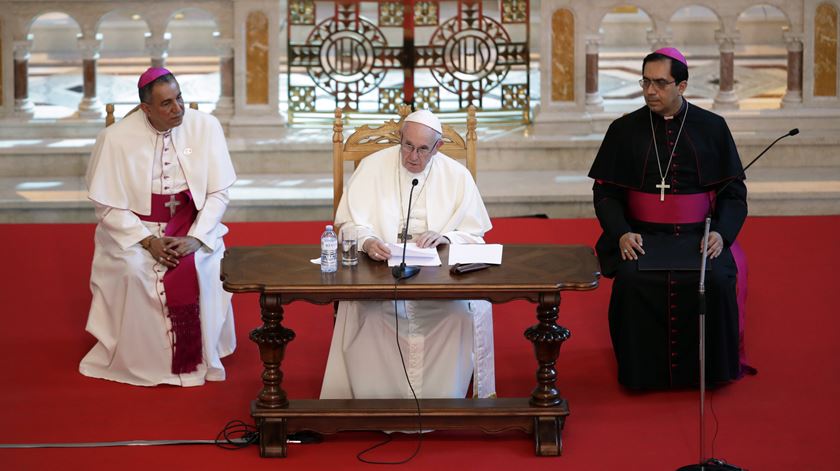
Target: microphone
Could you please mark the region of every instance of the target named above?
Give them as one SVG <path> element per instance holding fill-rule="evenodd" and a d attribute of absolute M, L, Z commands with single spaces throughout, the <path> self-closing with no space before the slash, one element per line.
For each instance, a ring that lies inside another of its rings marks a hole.
<path fill-rule="evenodd" d="M 790 136 L 794 136 L 800 133 L 798 128 L 793 128 L 788 133 L 781 136 L 776 139 L 770 144 L 742 170 L 738 177 L 745 176 L 747 168 L 749 168 L 757 161 L 771 148 L 778 142 L 783 139 Z M 735 178 L 729 180 L 726 184 L 716 191 L 716 195 L 720 195 L 723 191 Z"/>
<path fill-rule="evenodd" d="M 698 291 L 698 310 L 699 364 L 700 440 L 699 446 L 700 452 L 700 464 L 693 464 L 681 467 L 676 471 L 700 471 L 729 470 L 736 471 L 742 469 L 714 458 L 707 459 L 705 441 L 705 404 L 706 382 L 706 344 L 705 319 L 707 306 L 706 301 L 705 278 L 708 253 L 708 240 L 712 215 L 712 209 L 710 205 L 709 211 L 705 219 L 702 253 Z M 738 176 L 730 180 L 715 192 L 716 196 L 721 194 L 726 187 L 740 176 L 745 176 L 747 169 L 751 166 L 772 147 L 780 140 L 790 136 L 794 136 L 799 133 L 799 129 L 795 128 L 776 139 L 748 164 Z"/>
<path fill-rule="evenodd" d="M 777 138 L 771 143 L 747 165 L 743 168 L 742 172 L 735 177 L 726 182 L 722 187 L 714 192 L 715 199 L 734 181 L 740 177 L 745 177 L 747 169 L 749 168 L 771 148 L 779 141 L 787 137 L 796 135 L 800 132 L 798 128 L 794 128 L 787 133 Z M 709 227 L 712 216 L 713 207 L 710 204 L 706 217 L 706 224 L 703 242 L 703 256 L 701 268 L 701 290 L 704 280 L 706 259 L 707 255 L 706 251 L 707 247 Z"/>
<path fill-rule="evenodd" d="M 413 193 L 414 188 L 418 185 L 418 179 L 414 178 L 411 183 L 412 185 L 410 192 L 407 215 L 403 233 L 403 249 L 402 260 L 399 266 L 392 267 L 392 274 L 395 279 L 407 279 L 413 277 L 420 271 L 420 267 L 416 266 L 406 266 L 405 262 L 407 241 L 407 236 Z"/>

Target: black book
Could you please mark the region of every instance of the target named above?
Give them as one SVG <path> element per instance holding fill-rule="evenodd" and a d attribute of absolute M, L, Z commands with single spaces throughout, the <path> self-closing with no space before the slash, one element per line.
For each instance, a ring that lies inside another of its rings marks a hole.
<path fill-rule="evenodd" d="M 678 271 L 699 271 L 701 266 L 700 242 L 703 234 L 690 233 L 677 236 L 670 234 L 642 234 L 645 254 L 638 257 L 638 270 L 643 271 L 657 270 Z M 712 270 L 712 260 L 708 259 L 706 265 L 706 270 Z"/>

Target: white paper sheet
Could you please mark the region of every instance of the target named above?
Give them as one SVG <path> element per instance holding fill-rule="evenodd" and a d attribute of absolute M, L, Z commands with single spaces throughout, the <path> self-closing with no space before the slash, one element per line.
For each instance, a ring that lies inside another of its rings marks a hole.
<path fill-rule="evenodd" d="M 417 247 L 416 243 L 408 243 L 406 247 L 406 255 L 405 262 L 407 266 L 441 266 L 442 264 L 436 248 L 421 248 Z M 391 252 L 391 256 L 388 260 L 388 266 L 398 266 L 402 262 L 403 244 L 395 244 L 389 243 L 388 246 Z"/>
<path fill-rule="evenodd" d="M 448 264 L 451 266 L 460 263 L 477 263 L 502 264 L 503 245 L 499 244 L 452 244 L 449 248 L 449 259 Z"/>

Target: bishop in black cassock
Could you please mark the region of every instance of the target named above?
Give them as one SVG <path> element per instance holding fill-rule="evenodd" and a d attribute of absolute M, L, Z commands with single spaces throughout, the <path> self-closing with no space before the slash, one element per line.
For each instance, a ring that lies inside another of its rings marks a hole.
<path fill-rule="evenodd" d="M 739 299 L 743 308 L 746 276 L 745 260 L 734 242 L 747 216 L 746 191 L 742 175 L 742 165 L 728 126 L 722 117 L 688 103 L 682 96 L 688 81 L 686 59 L 674 48 L 664 48 L 645 58 L 642 84 L 647 105 L 616 120 L 610 126 L 588 175 L 595 180 L 593 189 L 596 214 L 603 230 L 596 247 L 604 277 L 615 277 L 609 307 L 610 333 L 618 365 L 618 382 L 633 389 L 654 389 L 691 387 L 699 385 L 698 330 L 698 295 L 700 251 L 705 215 L 712 212 L 709 248 L 711 270 L 706 274 L 706 379 L 709 386 L 724 383 L 741 377 Z M 664 246 L 672 247 L 663 261 Z"/>

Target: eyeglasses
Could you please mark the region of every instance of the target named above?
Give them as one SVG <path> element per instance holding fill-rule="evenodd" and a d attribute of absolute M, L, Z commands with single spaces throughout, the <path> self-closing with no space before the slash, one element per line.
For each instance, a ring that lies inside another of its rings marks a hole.
<path fill-rule="evenodd" d="M 434 144 L 431 149 L 425 146 L 417 147 L 407 143 L 401 143 L 401 148 L 405 153 L 409 155 L 415 151 L 418 157 L 424 158 L 428 156 L 432 153 L 434 149 Z M 434 143 L 437 144 L 437 142 Z"/>
<path fill-rule="evenodd" d="M 650 79 L 644 78 L 638 81 L 641 88 L 646 90 L 652 83 L 656 89 L 660 90 L 664 90 L 668 85 L 676 83 L 676 81 L 668 81 L 664 79 L 656 79 L 652 80 Z"/>

